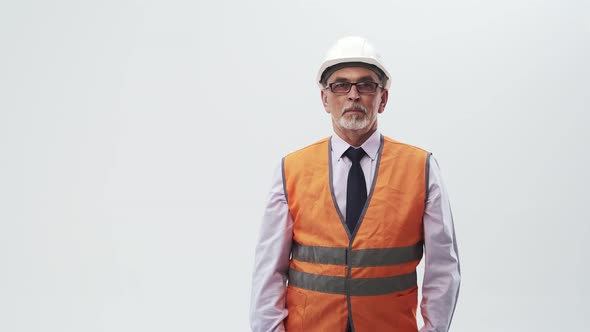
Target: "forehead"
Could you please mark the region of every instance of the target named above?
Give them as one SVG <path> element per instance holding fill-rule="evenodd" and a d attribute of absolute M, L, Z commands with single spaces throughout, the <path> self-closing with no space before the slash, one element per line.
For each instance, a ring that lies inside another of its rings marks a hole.
<path fill-rule="evenodd" d="M 339 80 L 352 81 L 356 81 L 360 79 L 371 79 L 374 81 L 378 82 L 379 78 L 377 74 L 373 71 L 367 68 L 361 67 L 346 67 L 336 71 L 329 76 L 328 81 L 333 82 Z"/>

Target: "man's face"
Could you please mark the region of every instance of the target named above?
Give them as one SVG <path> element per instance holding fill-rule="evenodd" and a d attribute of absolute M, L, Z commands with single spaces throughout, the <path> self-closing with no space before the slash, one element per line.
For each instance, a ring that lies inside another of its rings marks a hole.
<path fill-rule="evenodd" d="M 354 132 L 356 135 L 371 132 L 377 129 L 377 114 L 382 113 L 387 102 L 388 95 L 388 91 L 378 87 L 374 93 L 359 93 L 357 86 L 352 86 L 348 93 L 338 93 L 332 92 L 330 88 L 321 90 L 322 101 L 326 112 L 331 114 L 334 130 L 338 133 Z M 377 74 L 369 69 L 361 67 L 347 67 L 336 71 L 328 78 L 327 84 L 338 82 L 348 82 L 352 83 L 363 82 L 374 82 L 382 84 Z"/>

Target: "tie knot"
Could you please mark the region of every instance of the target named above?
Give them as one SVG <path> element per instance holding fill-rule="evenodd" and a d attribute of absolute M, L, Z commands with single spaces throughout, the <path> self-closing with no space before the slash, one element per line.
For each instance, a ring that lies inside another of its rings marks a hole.
<path fill-rule="evenodd" d="M 352 147 L 349 147 L 344 153 L 345 156 L 354 163 L 359 163 L 362 158 L 366 154 L 364 150 L 361 148 L 356 149 Z"/>

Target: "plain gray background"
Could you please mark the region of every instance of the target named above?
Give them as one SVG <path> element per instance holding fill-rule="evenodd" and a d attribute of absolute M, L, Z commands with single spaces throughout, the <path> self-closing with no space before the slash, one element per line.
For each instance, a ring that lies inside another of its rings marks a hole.
<path fill-rule="evenodd" d="M 332 133 L 330 119 L 324 112 L 314 78 L 327 49 L 339 37 L 356 34 L 369 38 L 380 50 L 394 77 L 388 107 L 379 120 L 383 134 L 431 150 L 439 161 L 451 197 L 464 279 L 451 331 L 581 331 L 587 329 L 590 296 L 587 239 L 590 234 L 590 211 L 587 207 L 590 80 L 590 6 L 587 1 L 471 1 L 153 1 L 24 1 L 3 1 L 0 8 L 0 330 L 13 332 L 172 331 L 247 331 L 253 252 L 273 170 L 283 155 Z"/>

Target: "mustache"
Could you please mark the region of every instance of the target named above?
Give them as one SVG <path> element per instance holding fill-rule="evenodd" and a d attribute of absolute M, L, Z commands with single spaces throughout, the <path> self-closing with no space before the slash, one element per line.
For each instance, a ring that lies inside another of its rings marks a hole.
<path fill-rule="evenodd" d="M 344 108 L 342 113 L 344 114 L 345 113 L 352 110 L 360 110 L 364 113 L 366 114 L 367 112 L 367 110 L 363 105 L 355 103 L 347 107 Z"/>

